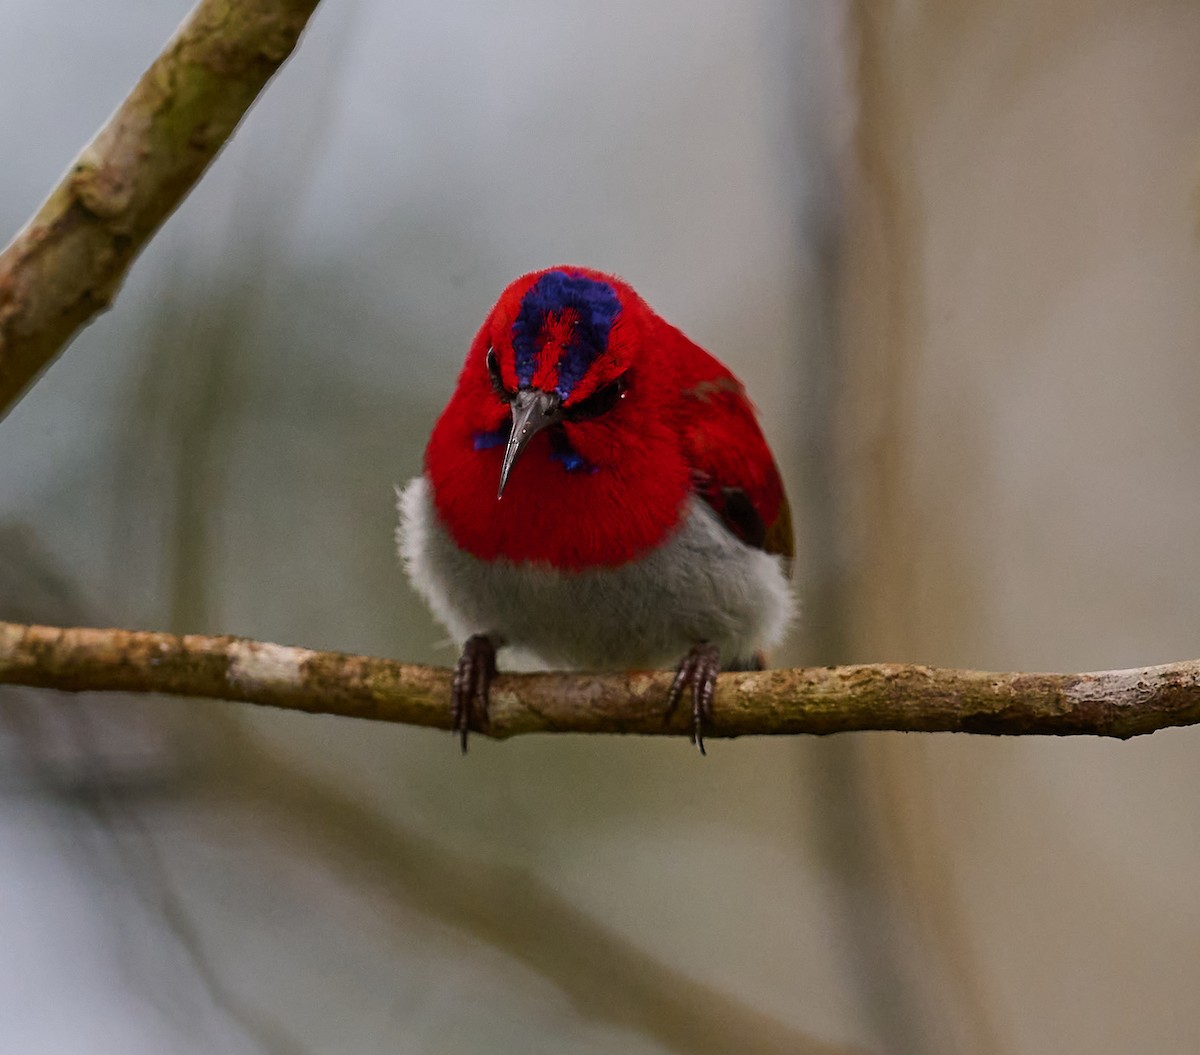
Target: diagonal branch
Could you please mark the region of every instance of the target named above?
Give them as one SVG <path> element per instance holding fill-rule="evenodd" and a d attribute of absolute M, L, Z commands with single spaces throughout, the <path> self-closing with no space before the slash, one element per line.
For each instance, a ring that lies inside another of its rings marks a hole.
<path fill-rule="evenodd" d="M 724 674 L 718 680 L 712 736 L 815 734 L 862 730 L 949 731 L 991 734 L 1101 735 L 1125 738 L 1175 726 L 1200 724 L 1200 660 L 1159 666 L 1084 674 L 992 673 L 885 664 Z M 236 638 L 106 629 L 60 628 L 0 623 L 0 683 L 64 690 L 146 692 L 240 701 L 287 709 L 450 729 L 450 671 L 349 654 L 315 651 Z M 665 672 L 546 674 L 501 675 L 493 685 L 489 727 L 482 732 L 499 739 L 534 732 L 685 734 L 688 717 L 682 714 L 668 727 L 662 718 L 671 675 Z"/>
<path fill-rule="evenodd" d="M 74 163 L 36 215 L 0 255 L 0 418 L 83 325 L 109 306 L 136 255 L 194 185 L 274 73 L 291 53 L 319 0 L 201 0 L 127 98 Z"/>

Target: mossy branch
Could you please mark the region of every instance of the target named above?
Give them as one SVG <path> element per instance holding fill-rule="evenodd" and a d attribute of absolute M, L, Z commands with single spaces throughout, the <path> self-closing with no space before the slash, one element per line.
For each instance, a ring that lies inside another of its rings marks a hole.
<path fill-rule="evenodd" d="M 0 418 L 83 325 L 109 306 L 135 257 L 196 182 L 277 69 L 291 53 L 319 0 L 201 0 L 119 108 L 76 160 L 40 210 L 0 255 Z"/>
<path fill-rule="evenodd" d="M 860 730 L 945 731 L 1011 735 L 1099 735 L 1125 738 L 1175 726 L 1200 723 L 1200 660 L 1151 667 L 1080 674 L 992 673 L 885 664 L 721 674 L 709 737 L 829 733 Z M 278 708 L 450 729 L 450 671 L 349 654 L 308 650 L 231 637 L 187 636 L 113 629 L 61 628 L 0 623 L 0 683 L 78 692 L 105 691 L 158 693 L 246 702 Z M 624 673 L 546 673 L 501 675 L 493 685 L 490 721 L 482 733 L 500 739 L 533 732 L 687 734 L 686 714 L 665 725 L 663 708 L 672 675 L 663 671 Z"/>

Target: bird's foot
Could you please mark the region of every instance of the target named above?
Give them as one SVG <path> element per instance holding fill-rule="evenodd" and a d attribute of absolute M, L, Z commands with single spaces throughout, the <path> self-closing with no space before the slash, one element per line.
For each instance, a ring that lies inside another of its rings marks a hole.
<path fill-rule="evenodd" d="M 453 731 L 460 737 L 462 754 L 467 753 L 469 732 L 474 718 L 478 729 L 487 723 L 490 685 L 497 671 L 496 658 L 496 644 L 487 634 L 475 634 L 466 640 L 452 679 L 452 707 Z"/>
<path fill-rule="evenodd" d="M 681 662 L 669 692 L 665 719 L 670 720 L 681 700 L 685 690 L 690 684 L 692 705 L 691 741 L 696 745 L 702 755 L 706 754 L 703 740 L 704 726 L 712 724 L 712 705 L 715 692 L 717 675 L 720 671 L 720 655 L 718 646 L 710 642 L 701 642 L 693 647 Z"/>

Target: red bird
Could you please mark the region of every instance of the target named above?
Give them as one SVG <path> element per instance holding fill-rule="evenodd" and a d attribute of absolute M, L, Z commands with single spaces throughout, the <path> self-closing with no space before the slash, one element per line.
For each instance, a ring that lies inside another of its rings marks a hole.
<path fill-rule="evenodd" d="M 465 751 L 471 723 L 485 723 L 497 648 L 510 645 L 552 666 L 585 669 L 678 668 L 667 702 L 668 716 L 691 687 L 693 740 L 702 751 L 719 669 L 762 669 L 764 651 L 777 643 L 795 612 L 788 580 L 794 545 L 789 510 L 779 473 L 742 385 L 727 368 L 660 317 L 621 279 L 582 267 L 558 267 L 522 276 L 505 289 L 474 340 L 450 401 L 435 426 L 425 454 L 425 471 L 400 493 L 399 548 L 409 577 L 437 616 L 465 644 L 452 685 L 453 724 Z"/>

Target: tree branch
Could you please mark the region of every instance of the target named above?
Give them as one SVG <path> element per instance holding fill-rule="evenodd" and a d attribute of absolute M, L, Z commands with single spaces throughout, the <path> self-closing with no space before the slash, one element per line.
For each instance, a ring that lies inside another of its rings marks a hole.
<path fill-rule="evenodd" d="M 0 256 L 0 418 L 83 325 L 109 306 L 136 255 L 196 182 L 265 85 L 290 54 L 319 0 L 201 0 L 124 102 L 78 158 L 42 207 Z"/>
<path fill-rule="evenodd" d="M 1160 666 L 1083 674 L 991 673 L 888 664 L 721 674 L 710 737 L 879 730 L 946 731 L 1011 735 L 1100 735 L 1125 738 L 1165 728 L 1200 723 L 1200 660 Z M 72 692 L 95 691 L 148 692 L 239 701 L 280 708 L 449 729 L 450 671 L 348 654 L 294 648 L 232 637 L 185 636 L 114 629 L 60 628 L 0 623 L 0 682 Z M 556 673 L 500 675 L 493 685 L 489 727 L 482 732 L 498 739 L 534 732 L 685 734 L 688 715 L 678 714 L 669 726 L 663 720 L 670 673 L 636 672 L 618 674 Z"/>

